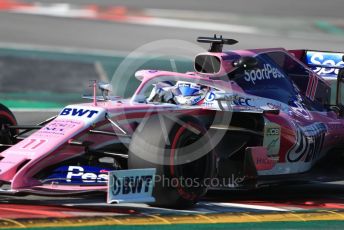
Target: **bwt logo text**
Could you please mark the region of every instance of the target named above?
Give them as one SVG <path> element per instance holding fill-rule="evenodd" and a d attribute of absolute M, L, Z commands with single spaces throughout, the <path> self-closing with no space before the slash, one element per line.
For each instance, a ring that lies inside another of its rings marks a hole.
<path fill-rule="evenodd" d="M 151 183 L 153 183 L 153 177 L 152 175 L 140 176 L 125 176 L 121 178 L 117 178 L 114 174 L 113 177 L 113 192 L 112 190 L 113 195 L 123 194 L 125 195 L 130 194 L 143 193 L 147 193 L 149 190 Z"/>
<path fill-rule="evenodd" d="M 100 112 L 96 110 L 83 109 L 71 108 L 66 108 L 59 114 L 62 116 L 68 116 L 84 117 L 91 118 L 96 114 Z"/>

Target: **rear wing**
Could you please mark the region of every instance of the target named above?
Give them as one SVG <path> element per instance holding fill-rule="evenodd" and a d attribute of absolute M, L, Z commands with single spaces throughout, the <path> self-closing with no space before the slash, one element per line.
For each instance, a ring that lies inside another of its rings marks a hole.
<path fill-rule="evenodd" d="M 314 72 L 323 77 L 337 77 L 339 70 L 344 68 L 344 52 L 319 51 L 309 50 L 290 50 L 289 52 L 291 53 L 301 61 L 313 70 Z"/>
<path fill-rule="evenodd" d="M 315 72 L 315 73 L 323 78 L 331 88 L 330 105 L 335 105 L 337 101 L 337 77 L 339 73 L 340 69 L 344 69 L 344 52 L 319 51 L 311 50 L 288 50 L 291 54 L 302 62 Z M 321 92 L 324 90 L 319 90 L 317 91 Z"/>

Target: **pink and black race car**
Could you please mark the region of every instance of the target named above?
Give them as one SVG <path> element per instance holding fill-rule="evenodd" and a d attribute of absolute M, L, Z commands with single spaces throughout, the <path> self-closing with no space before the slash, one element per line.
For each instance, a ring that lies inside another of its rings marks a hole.
<path fill-rule="evenodd" d="M 195 72 L 181 73 L 153 70 L 141 70 L 136 73 L 136 78 L 142 82 L 131 98 L 125 99 L 107 96 L 109 85 L 100 85 L 103 96 L 94 96 L 92 103 L 68 105 L 55 117 L 32 127 L 18 125 L 10 111 L 4 107 L 0 106 L 0 139 L 2 151 L 0 155 L 0 194 L 71 194 L 109 190 L 112 196 L 121 196 L 144 193 L 152 186 L 154 205 L 173 207 L 186 207 L 195 204 L 208 190 L 221 189 L 252 189 L 269 185 L 313 181 L 329 181 L 341 179 L 343 175 L 344 131 L 344 109 L 343 105 L 344 71 L 343 53 L 302 50 L 286 50 L 282 48 L 222 51 L 223 44 L 234 45 L 236 40 L 216 37 L 200 37 L 197 41 L 211 44 L 209 51 L 195 56 Z M 150 183 L 144 169 L 154 169 L 154 183 Z M 126 172 L 124 179 L 110 172 Z"/>

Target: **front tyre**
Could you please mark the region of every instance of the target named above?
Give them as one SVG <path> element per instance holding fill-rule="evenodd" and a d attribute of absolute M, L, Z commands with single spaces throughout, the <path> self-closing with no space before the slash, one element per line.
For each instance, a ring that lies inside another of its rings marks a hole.
<path fill-rule="evenodd" d="M 15 142 L 14 135 L 16 134 L 16 130 L 10 130 L 6 127 L 10 125 L 15 125 L 18 123 L 17 122 L 13 114 L 8 108 L 1 104 L 0 105 L 0 144 L 12 144 Z M 1 146 L 0 148 L 1 152 L 3 149 Z"/>
<path fill-rule="evenodd" d="M 153 115 L 139 125 L 132 138 L 129 148 L 128 169 L 143 168 L 156 168 L 156 183 L 153 191 L 153 195 L 156 199 L 155 206 L 174 208 L 187 208 L 193 205 L 206 193 L 207 189 L 206 181 L 213 177 L 214 168 L 214 154 L 213 150 L 200 154 L 200 157 L 192 160 L 186 160 L 190 151 L 188 147 L 192 146 L 192 149 L 201 152 L 205 150 L 204 145 L 210 145 L 210 139 L 207 134 L 206 129 L 199 120 L 193 117 L 189 116 L 176 117 L 177 121 L 175 119 L 161 118 L 162 115 Z"/>

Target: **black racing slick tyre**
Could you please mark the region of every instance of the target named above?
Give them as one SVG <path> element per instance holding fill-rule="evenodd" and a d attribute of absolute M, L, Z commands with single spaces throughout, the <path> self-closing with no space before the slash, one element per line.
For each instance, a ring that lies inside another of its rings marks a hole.
<path fill-rule="evenodd" d="M 6 127 L 10 125 L 15 125 L 18 123 L 17 122 L 13 114 L 8 108 L 1 104 L 0 105 L 0 144 L 13 144 L 15 140 L 14 140 L 13 136 L 16 134 L 16 130 L 10 130 Z M 2 150 L 3 149 L 0 145 L 0 150 Z"/>
<path fill-rule="evenodd" d="M 128 169 L 147 168 L 156 168 L 156 178 L 153 191 L 153 195 L 155 199 L 154 206 L 173 208 L 188 208 L 194 205 L 207 191 L 207 185 L 204 181 L 213 177 L 214 173 L 215 157 L 212 147 L 206 149 L 204 145 L 210 146 L 211 142 L 206 129 L 198 119 L 188 116 L 174 117 L 177 119 L 162 118 L 162 115 L 153 115 L 139 125 L 133 135 L 129 148 Z M 195 153 L 200 152 L 199 157 L 190 156 L 190 160 L 188 160 L 190 152 Z"/>

